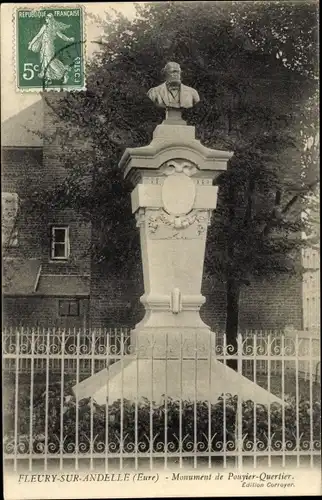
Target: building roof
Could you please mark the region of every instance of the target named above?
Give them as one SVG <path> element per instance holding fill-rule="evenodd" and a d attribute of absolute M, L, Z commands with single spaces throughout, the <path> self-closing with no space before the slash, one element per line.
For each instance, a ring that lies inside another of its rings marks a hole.
<path fill-rule="evenodd" d="M 43 140 L 40 134 L 43 132 L 43 103 L 41 99 L 35 103 L 22 111 L 4 121 L 2 124 L 2 147 L 43 147 Z"/>
<path fill-rule="evenodd" d="M 3 291 L 4 295 L 44 296 L 88 296 L 90 287 L 90 277 L 87 275 L 57 275 L 41 274 L 41 263 L 40 259 L 28 259 L 24 260 L 16 259 L 5 259 L 3 263 L 3 272 L 4 276 L 3 285 Z"/>
<path fill-rule="evenodd" d="M 89 296 L 89 276 L 75 275 L 40 275 L 39 282 L 35 294 L 41 295 L 70 296 Z"/>

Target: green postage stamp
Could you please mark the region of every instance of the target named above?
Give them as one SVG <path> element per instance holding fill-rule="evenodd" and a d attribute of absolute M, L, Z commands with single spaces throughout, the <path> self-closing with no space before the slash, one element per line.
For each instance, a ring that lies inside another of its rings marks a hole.
<path fill-rule="evenodd" d="M 25 91 L 52 90 L 77 90 L 85 89 L 84 30 L 84 9 L 79 6 L 49 6 L 35 8 L 17 8 L 15 15 L 15 47 L 16 81 L 17 90 Z"/>

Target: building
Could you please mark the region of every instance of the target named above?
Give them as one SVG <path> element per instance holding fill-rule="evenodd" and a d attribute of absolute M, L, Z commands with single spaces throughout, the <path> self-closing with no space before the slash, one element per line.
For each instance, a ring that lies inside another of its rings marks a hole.
<path fill-rule="evenodd" d="M 95 235 L 95 228 L 78 214 L 67 208 L 55 209 L 45 216 L 35 212 L 27 216 L 19 211 L 19 200 L 27 199 L 31 192 L 38 191 L 60 181 L 66 174 L 57 161 L 58 144 L 44 138 L 37 130 L 51 131 L 52 123 L 47 105 L 41 100 L 3 123 L 2 174 L 2 212 L 4 220 L 3 241 L 4 282 L 3 289 L 3 310 L 4 322 L 8 327 L 20 324 L 27 326 L 79 328 L 85 326 L 102 327 L 133 326 L 142 318 L 143 308 L 138 301 L 143 292 L 142 276 L 137 276 L 127 280 L 117 277 L 106 271 L 104 264 L 95 262 L 89 250 Z M 307 282 L 295 277 L 259 280 L 244 288 L 240 300 L 240 329 L 281 329 L 289 325 L 301 330 L 312 325 L 312 311 L 316 309 L 319 299 L 319 281 L 315 277 L 314 286 L 310 278 Z M 213 330 L 222 331 L 225 327 L 225 289 L 221 284 L 204 280 L 202 291 L 207 300 L 201 311 L 202 317 Z"/>
<path fill-rule="evenodd" d="M 4 275 L 3 292 L 4 296 L 3 307 L 4 322 L 10 326 L 18 324 L 33 326 L 58 325 L 69 327 L 81 327 L 87 321 L 88 313 L 90 258 L 82 254 L 82 248 L 90 238 L 90 227 L 81 223 L 78 215 L 67 210 L 53 211 L 44 223 L 41 213 L 23 214 L 20 209 L 21 201 L 43 187 L 59 181 L 62 174 L 55 166 L 55 148 L 36 133 L 39 128 L 46 127 L 46 114 L 43 113 L 44 103 L 40 101 L 3 123 L 2 174 L 2 213 L 6 218 L 2 234 L 3 242 L 3 265 Z"/>

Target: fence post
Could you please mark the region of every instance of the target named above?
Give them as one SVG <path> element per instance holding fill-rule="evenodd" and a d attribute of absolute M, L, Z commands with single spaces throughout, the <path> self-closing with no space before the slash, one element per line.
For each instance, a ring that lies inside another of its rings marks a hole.
<path fill-rule="evenodd" d="M 194 452 L 193 463 L 194 463 L 193 467 L 197 469 L 197 441 L 198 443 L 197 436 L 197 383 L 198 385 L 197 376 L 198 356 L 198 352 L 197 333 L 195 330 L 194 338 L 195 336 L 194 349 L 194 394 L 193 417 L 193 421 L 194 423 L 193 428 L 194 442 L 194 446 L 193 448 Z"/>
<path fill-rule="evenodd" d="M 282 338 L 282 358 L 281 377 L 282 375 L 281 385 L 282 397 L 282 401 L 285 401 L 285 353 L 286 345 L 285 340 L 285 336 L 283 333 Z M 285 426 L 285 405 L 283 405 L 282 408 L 282 467 L 285 467 L 285 462 L 286 454 L 285 456 L 286 448 Z"/>
<path fill-rule="evenodd" d="M 123 461 L 124 441 L 124 332 L 122 328 L 121 333 L 121 344 L 119 354 L 120 352 L 121 376 L 121 384 L 120 407 L 120 459 L 119 466 L 121 471 L 123 468 Z M 117 337 L 117 333 L 115 328 L 114 330 L 115 340 Z"/>
<path fill-rule="evenodd" d="M 254 403 L 254 415 L 253 413 L 254 423 L 253 431 L 254 439 L 254 446 L 253 451 L 254 449 L 253 464 L 254 468 L 258 467 L 257 466 L 257 454 L 256 456 L 257 448 L 257 407 L 255 401 Z M 257 334 L 257 330 L 255 330 L 253 337 L 253 353 L 254 359 L 252 363 L 253 373 L 253 379 L 254 383 L 257 383 L 257 371 L 256 373 L 257 365 L 257 351 L 258 347 L 257 342 L 258 337 Z"/>
<path fill-rule="evenodd" d="M 17 466 L 18 444 L 18 403 L 19 397 L 18 399 L 19 383 L 19 373 L 20 351 L 20 335 L 19 328 L 16 328 L 16 356 L 15 379 L 15 402 L 14 425 L 14 471 L 17 471 Z M 23 333 L 23 326 L 21 330 Z"/>
<path fill-rule="evenodd" d="M 50 330 L 47 330 L 46 345 L 46 377 L 45 388 L 46 386 L 45 393 L 45 471 L 47 471 L 48 463 L 48 456 L 47 458 L 48 450 L 48 437 L 49 405 L 49 366 L 50 358 L 49 354 L 50 350 Z M 53 328 L 53 339 L 55 334 L 55 328 Z"/>
<path fill-rule="evenodd" d="M 182 443 L 183 439 L 182 434 L 182 405 L 183 383 L 183 339 L 182 330 L 180 333 L 180 350 L 179 354 L 180 362 L 180 373 L 179 377 L 180 385 L 179 411 L 179 464 L 180 470 L 183 466 L 183 461 L 182 457 L 183 453 L 183 447 Z"/>
<path fill-rule="evenodd" d="M 212 391 L 212 334 L 210 334 L 209 337 L 209 352 L 208 357 L 209 355 L 208 362 L 209 360 L 208 385 L 209 389 L 208 410 L 208 454 L 209 452 L 208 459 L 208 467 L 211 468 L 212 462 L 212 454 L 211 456 L 212 449 L 211 422 L 212 407 L 211 403 Z M 223 425 L 223 435 L 224 437 L 225 428 Z"/>
<path fill-rule="evenodd" d="M 138 409 L 139 393 L 139 351 L 138 353 L 139 346 L 138 337 L 138 333 L 136 333 L 135 338 L 135 349 L 134 354 L 135 352 L 136 372 L 136 389 L 135 412 L 135 429 L 134 427 L 135 435 L 135 470 L 138 470 L 138 464 L 139 442 L 138 437 L 139 415 Z M 132 354 L 133 350 L 131 353 Z"/>
<path fill-rule="evenodd" d="M 94 406 L 93 397 L 91 397 L 90 402 L 90 470 L 94 469 L 93 455 L 94 451 Z M 96 330 L 97 329 L 93 328 L 89 330 L 89 336 L 91 339 L 91 353 L 88 352 L 88 354 L 91 354 L 91 376 L 93 376 L 95 372 L 95 348 L 96 334 Z M 86 333 L 84 330 L 84 336 Z"/>
<path fill-rule="evenodd" d="M 298 332 L 296 332 L 295 343 L 295 369 L 296 383 L 295 381 L 296 389 L 296 449 L 297 453 L 296 454 L 297 462 L 296 466 L 299 467 L 300 465 L 300 445 L 299 412 L 299 337 Z"/>
<path fill-rule="evenodd" d="M 153 468 L 153 448 L 154 444 L 153 427 L 153 393 L 154 383 L 153 379 L 154 361 L 154 347 L 155 341 L 154 332 L 152 332 L 151 337 L 151 393 L 150 404 L 149 421 L 150 431 L 149 435 L 150 439 L 149 458 L 149 467 L 151 471 Z"/>
<path fill-rule="evenodd" d="M 109 398 L 109 388 L 110 386 L 109 373 L 111 342 L 111 337 L 109 333 L 108 335 L 105 329 L 103 330 L 104 342 L 106 339 L 106 362 L 107 380 L 106 391 L 105 414 L 105 472 L 108 472 L 109 466 L 109 403 L 110 405 Z M 102 331 L 101 326 L 98 331 L 99 337 L 101 340 L 102 336 Z"/>
<path fill-rule="evenodd" d="M 29 471 L 32 471 L 32 462 L 33 440 L 33 420 L 34 398 L 34 354 L 35 330 L 36 329 L 32 328 L 31 333 L 32 337 L 31 338 L 31 362 L 30 385 L 30 407 L 29 420 L 30 418 L 29 427 L 30 432 L 29 435 Z"/>
<path fill-rule="evenodd" d="M 75 468 L 78 472 L 79 464 L 78 460 L 79 448 L 79 396 L 77 390 L 75 403 L 76 408 L 75 429 Z M 79 384 L 80 380 L 80 344 L 81 346 L 80 339 L 80 332 L 74 328 L 74 338 L 76 338 L 76 384 Z"/>
<path fill-rule="evenodd" d="M 242 422 L 242 401 L 240 397 L 238 397 L 237 402 L 237 453 L 238 453 L 237 457 L 238 469 L 241 470 L 243 466 L 243 458 L 242 454 L 243 450 Z M 238 332 L 237 341 L 237 369 L 239 374 L 242 375 L 242 352 L 243 344 L 242 335 Z"/>
<path fill-rule="evenodd" d="M 268 355 L 267 364 L 267 378 L 268 402 L 268 440 L 267 438 L 268 444 L 268 466 L 270 469 L 271 465 L 271 449 L 272 447 L 271 442 L 272 444 L 271 435 L 271 401 L 270 397 L 271 393 L 271 383 L 272 365 L 271 361 L 272 343 L 271 331 L 269 331 L 267 339 L 267 357 Z"/>
<path fill-rule="evenodd" d="M 164 413 L 164 450 L 165 454 L 164 461 L 164 469 L 167 469 L 168 465 L 167 463 L 168 443 L 167 439 L 168 425 L 168 352 L 169 348 L 168 337 L 169 333 L 167 331 L 165 338 L 165 390 Z"/>
<path fill-rule="evenodd" d="M 313 355 L 312 340 L 312 335 L 309 339 L 309 389 L 310 411 L 310 465 L 311 469 L 314 465 L 313 454 L 313 370 L 312 359 Z"/>
<path fill-rule="evenodd" d="M 63 463 L 64 441 L 64 417 L 65 389 L 65 345 L 66 331 L 64 327 L 62 331 L 61 346 L 61 380 L 60 403 L 61 406 L 60 411 L 60 470 L 63 470 Z"/>
<path fill-rule="evenodd" d="M 224 469 L 227 468 L 227 442 L 226 435 L 227 431 L 226 420 L 226 392 L 224 392 L 223 403 L 223 448 L 224 452 L 223 463 Z M 222 348 L 223 356 L 223 363 L 226 367 L 227 366 L 227 362 L 226 358 L 227 352 L 227 343 L 226 332 L 223 336 L 223 350 Z M 218 337 L 216 335 L 215 340 L 215 349 L 217 346 L 217 341 Z"/>

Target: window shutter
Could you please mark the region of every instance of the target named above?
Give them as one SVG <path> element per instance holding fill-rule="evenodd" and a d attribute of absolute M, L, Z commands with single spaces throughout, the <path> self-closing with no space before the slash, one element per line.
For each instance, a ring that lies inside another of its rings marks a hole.
<path fill-rule="evenodd" d="M 76 299 L 73 299 L 69 300 L 59 300 L 59 316 L 79 316 L 79 301 Z"/>

